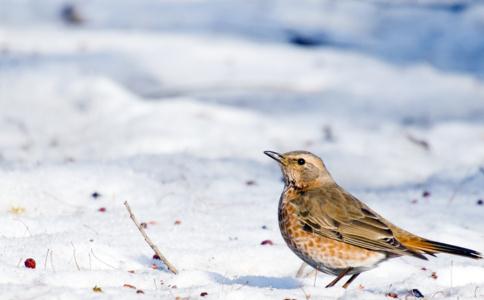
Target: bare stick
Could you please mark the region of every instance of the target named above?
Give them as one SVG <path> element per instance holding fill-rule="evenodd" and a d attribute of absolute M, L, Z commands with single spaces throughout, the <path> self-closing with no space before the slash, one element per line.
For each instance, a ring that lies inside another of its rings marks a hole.
<path fill-rule="evenodd" d="M 54 273 L 56 272 L 53 261 L 53 250 L 51 250 L 50 253 L 50 260 L 52 269 Z"/>
<path fill-rule="evenodd" d="M 303 288 L 302 285 L 300 288 L 302 291 L 304 295 L 306 300 L 309 300 L 311 297 L 311 295 L 307 293 L 306 292 Z"/>
<path fill-rule="evenodd" d="M 71 244 L 73 249 L 73 253 L 74 261 L 78 271 L 80 271 L 80 267 L 77 261 L 76 254 L 76 250 L 74 245 L 72 241 Z"/>
<path fill-rule="evenodd" d="M 114 265 L 109 264 L 102 260 L 98 257 L 95 254 L 92 248 L 90 250 L 93 257 L 100 262 L 105 265 L 113 269 L 116 269 L 116 267 L 112 266 Z"/>
<path fill-rule="evenodd" d="M 30 237 L 31 235 L 32 237 L 32 234 L 29 228 L 22 220 L 18 219 L 15 220 L 19 222 L 22 224 L 23 224 L 27 231 Z"/>
<path fill-rule="evenodd" d="M 92 231 L 97 235 L 99 235 L 99 232 L 94 229 L 86 224 L 83 224 L 83 226 Z"/>
<path fill-rule="evenodd" d="M 17 265 L 17 267 L 19 267 L 23 259 L 23 257 L 21 257 L 18 262 Z"/>
<path fill-rule="evenodd" d="M 450 276 L 450 284 L 452 290 L 453 287 L 453 260 L 451 260 Z"/>
<path fill-rule="evenodd" d="M 44 270 L 46 270 L 47 266 L 48 257 L 49 255 L 50 249 L 47 249 L 47 250 L 44 262 Z"/>
<path fill-rule="evenodd" d="M 146 233 L 144 229 L 137 220 L 130 207 L 127 201 L 125 201 L 124 204 L 126 207 L 130 216 L 130 217 L 148 244 L 153 250 L 155 253 L 163 262 L 167 267 L 169 271 L 170 271 L 174 274 L 178 273 L 177 269 L 164 257 L 158 248 L 151 240 Z"/>
<path fill-rule="evenodd" d="M 480 173 L 468 175 L 464 178 L 456 185 L 452 194 L 450 198 L 449 199 L 448 203 L 450 203 L 453 201 L 457 194 L 463 186 L 465 184 L 473 180 L 480 175 L 484 175 L 484 167 L 479 167 L 478 172 Z M 470 173 L 472 171 L 470 170 L 466 173 Z"/>

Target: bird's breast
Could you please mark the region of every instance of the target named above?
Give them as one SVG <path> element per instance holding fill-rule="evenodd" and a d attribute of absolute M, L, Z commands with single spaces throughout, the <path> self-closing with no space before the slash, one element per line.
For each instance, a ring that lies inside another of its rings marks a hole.
<path fill-rule="evenodd" d="M 299 191 L 288 189 L 281 196 L 279 204 L 278 213 L 279 225 L 281 233 L 285 241 L 291 250 L 304 261 L 313 267 L 323 272 L 333 274 L 337 274 L 339 270 L 351 267 L 362 270 L 371 268 L 386 257 L 384 254 L 355 246 L 329 238 L 313 232 L 302 223 L 298 213 L 300 202 L 298 198 Z"/>

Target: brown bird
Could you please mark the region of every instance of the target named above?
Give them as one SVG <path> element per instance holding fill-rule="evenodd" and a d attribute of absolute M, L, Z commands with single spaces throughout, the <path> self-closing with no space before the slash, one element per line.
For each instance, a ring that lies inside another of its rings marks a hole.
<path fill-rule="evenodd" d="M 278 162 L 284 176 L 285 186 L 279 202 L 278 214 L 280 230 L 284 239 L 291 250 L 305 262 L 319 271 L 338 276 L 325 287 L 333 287 L 343 276 L 352 275 L 342 288 L 347 288 L 359 274 L 375 267 L 381 262 L 391 258 L 408 255 L 426 260 L 425 254 L 433 256 L 437 253 L 447 253 L 477 259 L 483 258 L 481 254 L 476 251 L 419 237 L 396 226 L 388 221 L 341 187 L 334 181 L 321 159 L 312 153 L 304 151 L 295 151 L 282 154 L 271 151 L 263 152 Z"/>

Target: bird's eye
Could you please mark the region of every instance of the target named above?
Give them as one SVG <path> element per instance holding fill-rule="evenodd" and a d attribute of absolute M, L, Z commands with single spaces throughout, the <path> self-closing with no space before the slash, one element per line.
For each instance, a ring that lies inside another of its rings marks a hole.
<path fill-rule="evenodd" d="M 305 160 L 301 158 L 299 159 L 298 159 L 297 163 L 300 165 L 304 165 L 305 164 Z"/>

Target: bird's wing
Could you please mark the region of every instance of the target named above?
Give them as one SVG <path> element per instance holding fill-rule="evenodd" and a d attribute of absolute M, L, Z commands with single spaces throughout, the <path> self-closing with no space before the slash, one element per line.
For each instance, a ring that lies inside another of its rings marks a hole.
<path fill-rule="evenodd" d="M 404 246 L 396 237 L 394 233 L 394 229 L 399 229 L 384 219 L 359 200 L 336 185 L 328 187 L 320 188 L 307 191 L 301 194 L 291 202 L 295 205 L 303 227 L 317 234 L 363 248 L 371 250 L 384 252 L 396 255 L 412 255 L 423 259 L 427 259 L 421 253 L 413 251 Z"/>

